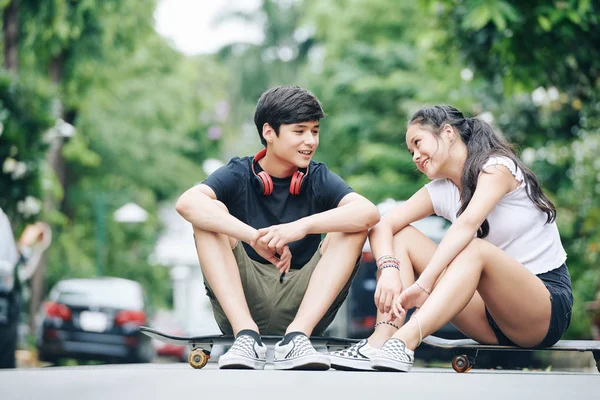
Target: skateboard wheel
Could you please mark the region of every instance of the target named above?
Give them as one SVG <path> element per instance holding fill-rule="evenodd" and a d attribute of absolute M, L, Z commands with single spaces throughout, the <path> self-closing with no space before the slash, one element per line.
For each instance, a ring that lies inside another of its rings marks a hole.
<path fill-rule="evenodd" d="M 188 357 L 188 361 L 191 367 L 195 368 L 196 369 L 200 369 L 204 367 L 207 363 L 210 356 L 206 354 L 203 350 L 199 349 L 194 349 L 196 350 L 191 351 Z"/>
<path fill-rule="evenodd" d="M 454 357 L 452 362 L 452 366 L 455 371 L 459 373 L 463 373 L 468 371 L 472 368 L 472 364 L 469 359 L 470 358 L 465 355 L 459 355 Z"/>

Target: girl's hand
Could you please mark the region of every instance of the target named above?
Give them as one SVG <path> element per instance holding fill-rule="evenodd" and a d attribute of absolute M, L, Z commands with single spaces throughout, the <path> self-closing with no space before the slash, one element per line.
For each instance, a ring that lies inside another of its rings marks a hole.
<path fill-rule="evenodd" d="M 408 310 L 415 307 L 420 308 L 423 304 L 429 295 L 427 292 L 416 283 L 405 289 L 395 300 L 392 307 L 392 311 L 395 316 L 400 319 L 404 319 L 406 315 L 406 310 Z"/>
<path fill-rule="evenodd" d="M 375 304 L 379 312 L 383 314 L 390 313 L 394 300 L 399 296 L 402 291 L 403 287 L 398 269 L 392 268 L 387 268 L 382 270 L 378 280 L 374 297 Z"/>

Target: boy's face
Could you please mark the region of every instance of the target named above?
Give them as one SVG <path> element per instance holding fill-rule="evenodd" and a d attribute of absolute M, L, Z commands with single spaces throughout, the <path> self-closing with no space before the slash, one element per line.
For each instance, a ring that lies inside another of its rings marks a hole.
<path fill-rule="evenodd" d="M 265 129 L 264 136 L 269 146 L 269 152 L 279 159 L 299 168 L 306 168 L 313 156 L 319 144 L 319 121 L 308 121 L 291 124 L 281 124 L 278 137 L 272 129 Z"/>

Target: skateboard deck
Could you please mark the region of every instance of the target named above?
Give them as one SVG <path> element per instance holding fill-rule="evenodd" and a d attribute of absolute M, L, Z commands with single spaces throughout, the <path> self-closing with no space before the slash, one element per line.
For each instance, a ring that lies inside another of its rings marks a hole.
<path fill-rule="evenodd" d="M 168 344 L 183 346 L 189 345 L 192 350 L 189 355 L 188 360 L 191 366 L 198 369 L 203 367 L 210 357 L 210 353 L 213 345 L 222 345 L 229 346 L 233 344 L 235 337 L 230 335 L 185 336 L 176 336 L 167 334 L 148 327 L 143 326 L 139 328 L 141 332 L 152 338 Z M 333 351 L 345 348 L 350 345 L 359 341 L 359 339 L 317 336 L 311 336 L 310 340 L 314 347 L 325 347 L 329 351 Z M 282 336 L 266 335 L 261 335 L 262 341 L 268 346 L 272 346 L 282 339 Z"/>
<path fill-rule="evenodd" d="M 516 346 L 496 345 L 490 345 L 482 344 L 470 339 L 462 339 L 454 340 L 441 338 L 433 336 L 429 336 L 423 339 L 423 343 L 433 347 L 448 349 L 453 350 L 458 353 L 466 353 L 455 355 L 452 364 L 453 369 L 458 372 L 466 372 L 474 365 L 477 354 L 480 350 L 489 351 L 574 351 L 583 352 L 590 351 L 594 357 L 599 372 L 600 370 L 600 341 L 588 340 L 562 340 L 556 343 L 554 346 L 542 348 L 524 348 Z"/>

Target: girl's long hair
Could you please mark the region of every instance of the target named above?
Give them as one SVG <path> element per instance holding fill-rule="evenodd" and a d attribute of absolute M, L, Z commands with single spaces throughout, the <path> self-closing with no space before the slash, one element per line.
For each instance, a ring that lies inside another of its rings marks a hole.
<path fill-rule="evenodd" d="M 471 201 L 477 185 L 477 180 L 484 164 L 489 158 L 495 156 L 506 157 L 512 160 L 516 167 L 520 168 L 523 173 L 528 196 L 538 209 L 547 214 L 547 223 L 553 222 L 557 216 L 555 207 L 548 197 L 543 193 L 538 180 L 534 174 L 516 155 L 511 145 L 503 140 L 495 133 L 490 125 L 481 119 L 473 118 L 465 118 L 462 112 L 449 105 L 437 106 L 423 107 L 414 113 L 408 125 L 417 124 L 430 131 L 438 138 L 445 124 L 449 124 L 459 133 L 462 140 L 467 145 L 467 156 L 461 179 L 461 206 L 457 213 L 457 217 L 463 213 Z M 478 230 L 477 237 L 484 238 L 489 234 L 489 223 L 486 218 Z"/>

